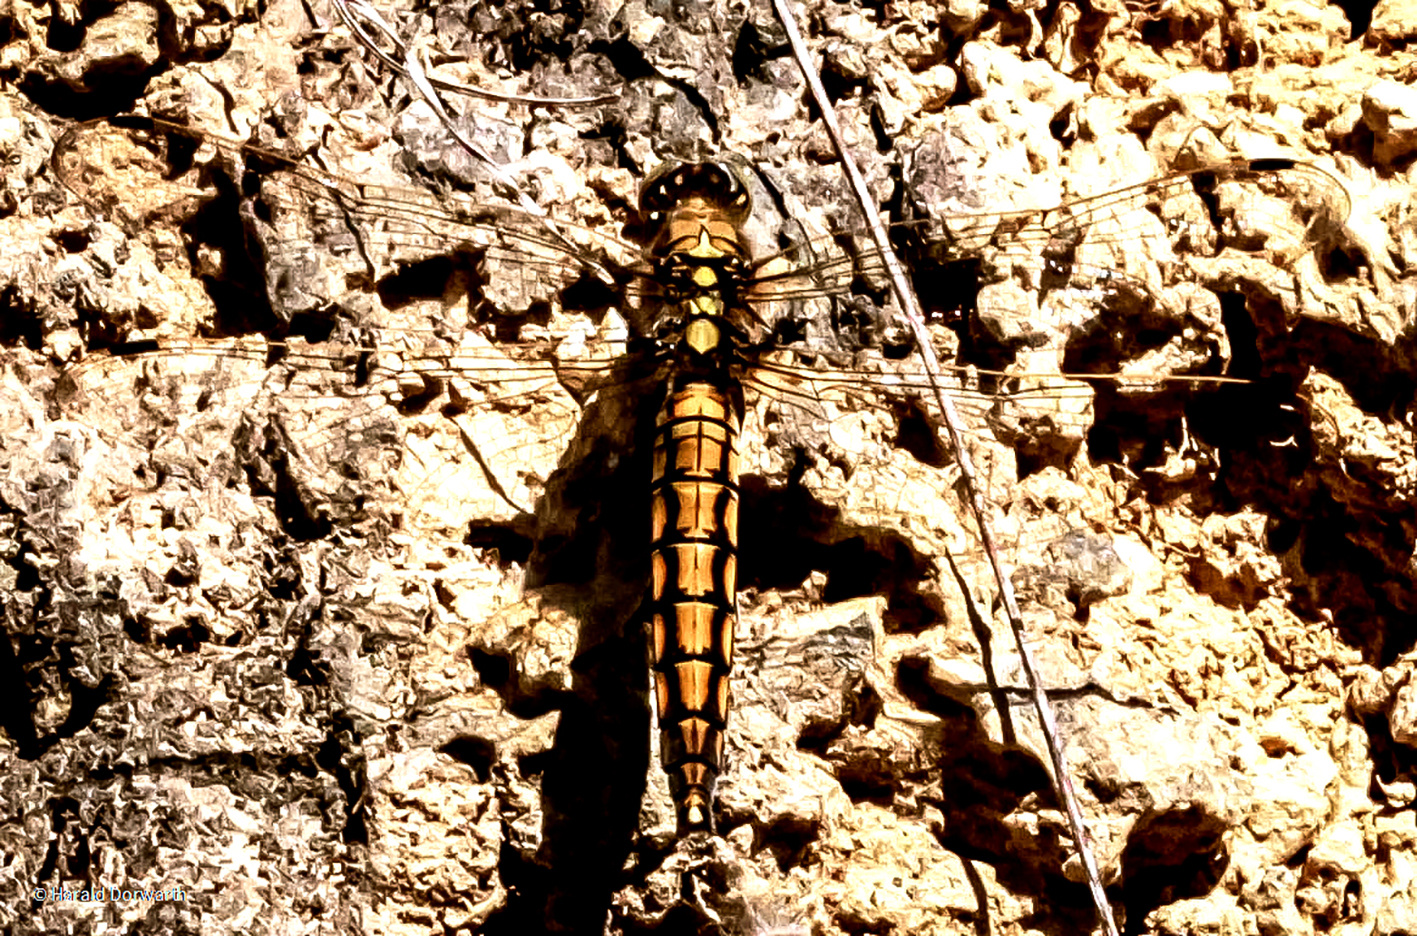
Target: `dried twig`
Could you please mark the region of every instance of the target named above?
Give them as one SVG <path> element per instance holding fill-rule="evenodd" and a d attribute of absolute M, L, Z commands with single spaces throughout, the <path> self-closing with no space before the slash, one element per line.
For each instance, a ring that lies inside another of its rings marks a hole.
<path fill-rule="evenodd" d="M 341 19 L 360 42 L 384 65 L 395 73 L 404 74 L 409 50 L 385 19 L 366 0 L 333 0 Z M 546 107 L 585 107 L 613 102 L 617 97 L 613 94 L 578 97 L 549 97 L 504 93 L 430 77 L 429 83 L 440 90 L 503 102 Z M 365 28 L 366 21 L 394 48 L 394 55 L 384 51 L 377 40 Z"/>
<path fill-rule="evenodd" d="M 916 297 L 890 244 L 863 178 L 845 144 L 831 102 L 810 59 L 789 0 L 774 0 L 774 7 L 787 32 L 794 53 L 865 218 L 874 243 L 886 267 L 892 291 L 917 344 L 924 369 L 940 409 L 957 460 L 986 555 L 991 566 L 1014 637 L 1049 752 L 1057 791 L 1067 815 L 1098 916 L 1106 936 L 1119 936 L 1064 759 L 1055 714 L 1040 680 L 1033 655 L 1025 640 L 1023 623 L 1011 582 L 1004 573 L 974 468 L 963 442 L 963 431 L 950 391 L 940 377 L 940 367 Z"/>
<path fill-rule="evenodd" d="M 463 134 L 438 95 L 438 88 L 472 92 L 467 87 L 430 79 L 426 68 L 412 46 L 405 46 L 389 23 L 365 0 L 333 0 L 342 18 L 362 44 L 384 64 L 407 78 L 417 93 L 429 106 L 459 146 L 483 163 L 503 195 L 515 201 L 520 209 L 537 220 L 559 243 L 575 251 L 575 246 L 541 207 L 523 191 L 519 183 L 506 172 L 489 151 Z M 614 100 L 613 96 L 573 99 L 550 99 L 497 96 L 501 99 L 533 104 L 555 103 L 585 105 Z M 370 24 L 404 55 L 401 63 L 382 51 L 373 37 L 364 29 L 361 20 Z M 603 276 L 610 277 L 606 271 L 601 270 Z"/>

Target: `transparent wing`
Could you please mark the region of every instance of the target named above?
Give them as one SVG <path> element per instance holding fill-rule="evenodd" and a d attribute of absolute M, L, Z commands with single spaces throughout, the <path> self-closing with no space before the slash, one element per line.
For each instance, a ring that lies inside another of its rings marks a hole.
<path fill-rule="evenodd" d="M 260 269 L 267 296 L 287 326 L 317 307 L 332 306 L 319 333 L 213 341 L 165 339 L 148 348 L 89 359 L 69 374 L 74 400 L 165 461 L 150 473 L 203 470 L 162 447 L 188 419 L 232 434 L 233 464 L 280 501 L 292 524 L 310 530 L 365 515 L 371 485 L 386 485 L 421 516 L 394 521 L 457 531 L 469 516 L 510 523 L 527 517 L 575 440 L 589 403 L 615 403 L 605 411 L 626 414 L 658 376 L 658 362 L 627 354 L 629 331 L 610 307 L 653 295 L 631 244 L 578 225 L 554 224 L 515 210 L 334 177 L 270 153 L 189 136 L 170 127 L 99 124 L 76 128 L 58 147 L 54 163 L 68 186 L 131 233 L 154 229 L 156 217 L 192 218 L 221 196 L 213 162 L 243 166 L 260 180 L 235 214 L 266 235 Z M 1320 171 L 1297 162 L 1251 162 L 1180 173 L 1052 209 L 952 217 L 897 226 L 896 235 L 911 251 L 918 281 L 960 263 L 972 267 L 978 299 L 968 328 L 936 328 L 941 346 L 958 361 L 956 396 L 978 439 L 1013 449 L 1030 467 L 1068 464 L 1095 429 L 1097 405 L 1146 414 L 1118 454 L 1153 469 L 1186 444 L 1176 420 L 1197 392 L 1223 392 L 1226 356 L 1195 323 L 1220 314 L 1188 278 L 1129 259 L 1147 239 L 1161 239 L 1172 256 L 1305 249 L 1346 207 L 1342 187 Z M 924 395 L 929 382 L 908 358 L 815 341 L 879 274 L 880 256 L 841 236 L 759 262 L 750 298 L 765 323 L 787 316 L 806 324 L 804 341 L 764 340 L 740 363 L 746 384 L 768 403 L 761 431 L 850 468 L 852 459 L 899 457 L 861 443 L 862 420 L 878 419 L 889 444 L 927 464 L 946 467 Z M 449 301 L 452 266 L 466 274 L 465 309 Z M 1020 466 L 1001 463 L 994 498 L 1003 500 Z M 201 274 L 202 252 L 189 246 L 171 264 Z M 409 271 L 433 264 L 428 283 L 409 285 Z"/>
<path fill-rule="evenodd" d="M 197 478 L 212 467 L 181 448 L 191 433 L 226 435 L 234 462 L 265 494 L 295 496 L 283 508 L 289 522 L 307 525 L 358 520 L 370 484 L 392 483 L 401 501 L 421 504 L 451 531 L 467 516 L 513 519 L 531 513 L 592 401 L 633 408 L 619 397 L 654 397 L 656 365 L 608 353 L 606 341 L 585 345 L 597 358 L 567 355 L 564 342 L 496 342 L 471 329 L 458 342 L 419 354 L 390 354 L 382 345 L 407 335 L 380 334 L 379 342 L 245 339 L 168 341 L 90 357 L 66 372 L 64 401 L 73 414 L 146 453 L 151 481 L 178 475 Z M 892 431 L 923 460 L 944 464 L 950 457 L 939 448 L 923 401 L 926 385 L 921 376 L 880 359 L 863 360 L 860 367 L 808 367 L 782 353 L 745 367 L 745 384 L 770 408 L 785 443 L 827 454 L 855 446 L 841 430 L 855 413 L 911 422 L 913 429 Z M 1087 430 L 1094 391 L 1082 380 L 1059 378 L 1027 383 L 1016 376 L 973 371 L 956 392 L 962 411 L 978 433 L 991 437 L 1024 410 L 1077 439 Z M 477 503 L 458 508 L 450 501 L 451 491 L 476 492 Z"/>
<path fill-rule="evenodd" d="M 1344 185 L 1321 168 L 1288 158 L 1210 164 L 1045 209 L 931 217 L 889 229 L 932 319 L 940 357 L 974 365 L 945 378 L 956 383 L 979 439 L 971 457 L 983 467 L 985 498 L 1000 507 L 994 520 L 1009 555 L 1029 540 L 1046 541 L 1084 529 L 1118 509 L 1116 504 L 1080 504 L 1081 489 L 1065 480 L 1089 465 L 1112 462 L 1150 495 L 1164 498 L 1203 486 L 1221 470 L 1214 452 L 1222 433 L 1241 433 L 1281 446 L 1296 430 L 1282 403 L 1270 404 L 1266 379 L 1241 347 L 1239 362 L 1232 358 L 1230 335 L 1238 323 L 1272 305 L 1295 317 L 1314 294 L 1305 278 L 1321 276 L 1313 249 L 1339 233 L 1351 207 Z M 760 303 L 811 304 L 823 295 L 877 297 L 885 293 L 882 256 L 854 235 L 828 238 L 761 260 L 753 294 Z M 824 368 L 811 383 L 831 395 L 881 400 L 883 390 L 917 402 L 913 411 L 930 411 L 925 375 L 905 364 L 886 360 L 872 376 Z M 930 492 L 905 480 L 875 486 L 885 514 L 925 513 Z M 936 449 L 907 447 L 921 458 L 940 458 Z M 953 480 L 947 474 L 936 478 L 935 497 Z M 834 495 L 846 501 L 859 495 L 843 485 Z"/>
<path fill-rule="evenodd" d="M 353 287 L 366 289 L 426 260 L 460 254 L 476 264 L 484 301 L 493 307 L 524 307 L 547 299 L 577 282 L 596 281 L 623 297 L 652 286 L 639 276 L 639 248 L 600 230 L 538 216 L 449 191 L 438 195 L 420 189 L 355 180 L 318 170 L 292 157 L 151 120 L 135 118 L 86 124 L 72 128 L 57 143 L 52 163 L 59 179 L 85 203 L 133 236 L 146 235 L 165 219 L 199 235 L 211 233 L 200 225 L 202 210 L 228 199 L 242 226 L 238 244 L 213 244 L 256 253 L 269 300 L 283 319 L 333 303 Z M 211 269 L 211 259 L 198 272 L 231 275 L 232 269 Z M 229 264 L 245 259 L 228 255 L 219 259 Z"/>
<path fill-rule="evenodd" d="M 158 438 L 180 439 L 184 423 L 207 421 L 229 432 L 254 485 L 282 498 L 289 520 L 310 529 L 361 513 L 360 478 L 443 500 L 423 512 L 456 527 L 450 491 L 475 491 L 490 517 L 524 512 L 551 471 L 580 410 L 575 382 L 606 381 L 624 347 L 623 320 L 614 340 L 598 339 L 587 317 L 548 312 L 579 287 L 599 318 L 611 303 L 633 302 L 645 285 L 634 268 L 638 248 L 600 232 L 453 195 L 436 199 L 428 192 L 359 182 L 319 172 L 283 156 L 148 121 L 79 125 L 60 139 L 52 162 L 59 178 L 117 232 L 111 256 L 126 252 L 138 272 L 114 278 L 115 287 L 80 300 L 91 342 L 111 352 L 83 361 L 65 376 L 76 411 L 166 459 Z M 200 467 L 163 462 L 149 467 L 150 480 Z M 470 463 L 460 484 L 450 484 L 446 462 Z M 248 337 L 206 341 L 189 335 L 235 331 Z M 264 301 L 273 317 L 249 314 Z M 83 235 L 103 240 L 103 223 Z"/>
<path fill-rule="evenodd" d="M 1092 287 L 1124 281 L 1137 275 L 1130 260 L 1147 241 L 1164 238 L 1172 255 L 1214 256 L 1228 249 L 1264 254 L 1275 262 L 1295 259 L 1349 215 L 1350 199 L 1342 183 L 1320 167 L 1295 159 L 1244 159 L 1204 165 L 1047 208 L 932 216 L 889 226 L 895 246 L 906 261 L 918 267 L 966 263 L 984 265 L 983 279 L 1015 273 L 1039 289 L 1074 282 Z M 864 232 L 851 232 L 795 246 L 758 262 L 757 299 L 778 301 L 843 293 L 869 283 L 881 290 L 886 268 L 877 249 L 864 246 Z M 1155 283 L 1142 282 L 1130 288 L 1154 288 Z"/>
<path fill-rule="evenodd" d="M 279 230 L 288 250 L 296 253 L 312 232 L 337 254 L 357 257 L 373 280 L 423 258 L 468 250 L 486 259 L 491 300 L 512 281 L 534 302 L 591 275 L 626 298 L 658 292 L 640 261 L 640 247 L 604 232 L 449 193 L 438 196 L 418 189 L 363 182 L 319 171 L 286 156 L 149 120 L 87 124 L 69 131 L 56 147 L 55 168 L 66 185 L 91 205 L 122 218 L 128 230 L 141 229 L 150 217 L 204 196 L 198 181 L 174 176 L 177 168 L 207 148 L 227 165 L 250 164 L 261 170 L 260 201 L 271 212 L 287 212 L 304 225 L 298 235 Z M 1043 293 L 1068 288 L 1088 294 L 1083 301 L 1100 308 L 1111 293 L 1160 294 L 1163 285 L 1134 261 L 1144 243 L 1164 238 L 1169 254 L 1213 257 L 1232 249 L 1264 255 L 1277 265 L 1294 260 L 1348 215 L 1350 204 L 1343 184 L 1319 167 L 1289 158 L 1213 163 L 1050 208 L 956 215 L 895 224 L 890 230 L 905 260 L 921 270 L 968 263 L 978 268 L 983 288 L 1012 277 L 1021 287 Z M 846 232 L 759 259 L 749 301 L 761 304 L 846 296 L 867 286 L 883 291 L 884 264 L 875 248 L 862 247 L 862 232 Z M 1036 308 L 1021 309 L 1011 297 L 984 297 L 979 306 L 1040 321 Z"/>

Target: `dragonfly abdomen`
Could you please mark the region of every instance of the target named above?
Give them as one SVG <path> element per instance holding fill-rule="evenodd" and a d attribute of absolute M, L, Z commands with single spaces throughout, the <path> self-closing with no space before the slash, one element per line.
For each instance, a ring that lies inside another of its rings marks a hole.
<path fill-rule="evenodd" d="M 647 604 L 655 698 L 661 732 L 661 755 L 676 806 L 679 835 L 712 830 L 713 789 L 722 768 L 736 604 L 739 480 L 738 441 L 743 419 L 742 391 L 734 366 L 743 336 L 733 321 L 748 255 L 741 225 L 752 209 L 746 182 L 724 163 L 670 165 L 647 181 L 641 195 L 641 209 L 660 222 L 659 234 L 648 254 L 663 284 L 662 324 L 672 323 L 678 336 L 674 352 L 675 373 L 655 425 L 652 486 L 651 587 Z"/>
<path fill-rule="evenodd" d="M 648 608 L 656 702 L 662 734 L 661 754 L 676 805 L 680 834 L 712 828 L 711 807 L 714 783 L 722 767 L 736 603 L 738 494 L 738 437 L 743 416 L 730 389 L 712 380 L 690 379 L 677 384 L 667 397 L 656 424 L 652 489 L 652 581 Z"/>

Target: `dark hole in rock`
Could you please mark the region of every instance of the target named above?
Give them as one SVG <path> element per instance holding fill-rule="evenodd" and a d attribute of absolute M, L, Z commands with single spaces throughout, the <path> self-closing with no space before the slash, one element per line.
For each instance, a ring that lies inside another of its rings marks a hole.
<path fill-rule="evenodd" d="M 809 847 L 817 838 L 820 830 L 817 822 L 808 819 L 788 816 L 774 823 L 759 834 L 758 843 L 760 848 L 764 847 L 772 853 L 776 859 L 780 870 L 784 872 L 801 864 Z"/>
<path fill-rule="evenodd" d="M 439 751 L 470 767 L 479 781 L 483 783 L 490 782 L 491 768 L 496 758 L 495 746 L 487 739 L 465 736 L 453 739 L 440 747 Z"/>
<path fill-rule="evenodd" d="M 1197 807 L 1171 810 L 1143 818 L 1133 829 L 1121 859 L 1123 902 L 1126 908 L 1126 934 L 1141 934 L 1145 916 L 1158 907 L 1178 901 L 1203 896 L 1214 888 L 1228 865 L 1229 855 L 1224 843 L 1225 821 Z"/>
<path fill-rule="evenodd" d="M 468 535 L 464 540 L 464 544 L 478 548 L 496 550 L 499 568 L 505 569 L 512 564 L 526 564 L 533 549 L 534 541 L 525 525 L 520 529 L 515 525 L 511 526 L 481 521 L 475 521 L 470 525 Z"/>

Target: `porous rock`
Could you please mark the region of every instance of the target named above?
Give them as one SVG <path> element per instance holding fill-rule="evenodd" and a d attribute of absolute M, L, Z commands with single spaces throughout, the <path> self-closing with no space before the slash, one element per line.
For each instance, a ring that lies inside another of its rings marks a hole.
<path fill-rule="evenodd" d="M 1018 653 L 931 405 L 864 392 L 901 378 L 885 354 L 867 386 L 829 381 L 892 332 L 863 311 L 880 288 L 864 270 L 848 314 L 811 319 L 823 387 L 748 404 L 739 647 L 717 838 L 677 844 L 652 724 L 638 604 L 647 570 L 634 427 L 653 406 L 610 388 L 516 382 L 546 368 L 521 352 L 553 346 L 562 362 L 592 359 L 618 325 L 586 282 L 569 299 L 526 263 L 458 269 L 447 242 L 373 231 L 328 245 L 280 214 L 220 205 L 215 184 L 142 173 L 144 151 L 107 152 L 108 167 L 138 167 L 119 205 L 104 179 L 60 181 L 46 160 L 74 119 L 140 108 L 427 199 L 496 200 L 489 177 L 324 8 L 274 4 L 15 8 L 0 58 L 20 88 L 0 100 L 4 296 L 0 524 L 6 597 L 1 791 L 6 813 L 0 916 L 7 931 L 491 933 L 510 932 L 1084 932 L 1094 925 Z M 1133 934 L 1417 931 L 1417 700 L 1413 688 L 1413 468 L 1410 18 L 1401 4 L 1378 4 L 1368 33 L 1351 39 L 1342 8 L 1300 1 L 1275 7 L 1180 2 L 1143 10 L 1112 4 L 807 7 L 803 18 L 876 199 L 923 215 L 1015 212 L 982 239 L 997 250 L 968 277 L 947 264 L 920 276 L 938 346 L 964 366 L 965 440 L 1058 722 L 1115 912 Z M 738 151 L 756 165 L 762 244 L 834 234 L 859 222 L 769 15 L 737 3 L 482 6 L 383 10 L 444 78 L 519 93 L 619 93 L 612 105 L 555 111 L 496 100 L 463 105 L 459 128 L 516 167 L 585 243 L 627 255 L 603 236 L 629 218 L 637 181 L 665 160 Z M 1004 247 L 1055 206 L 1233 156 L 1313 162 L 1354 208 L 1295 220 L 1278 197 L 1237 204 L 1223 180 L 1114 218 L 1094 209 L 1091 241 L 1063 225 L 1027 259 Z M 311 354 L 333 300 L 382 342 L 396 380 L 352 394 L 333 365 L 272 385 L 279 359 Z M 450 356 L 445 380 L 412 368 L 437 358 L 456 313 L 478 326 L 458 349 L 507 383 L 475 379 Z M 91 885 L 158 891 L 174 899 L 36 900 Z M 167 342 L 165 354 L 104 354 L 141 338 Z M 1088 283 L 1056 281 L 1061 262 L 1098 273 Z M 1190 380 L 1223 372 L 1250 381 L 1234 388 Z M 270 308 L 240 305 L 243 285 Z"/>

